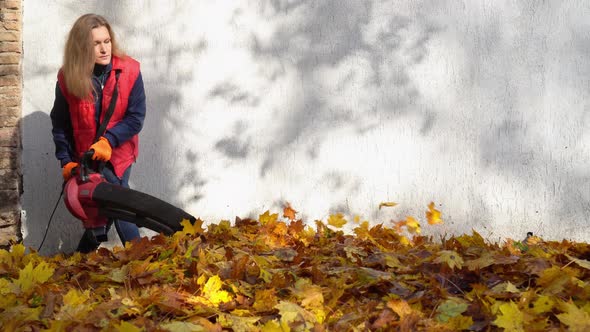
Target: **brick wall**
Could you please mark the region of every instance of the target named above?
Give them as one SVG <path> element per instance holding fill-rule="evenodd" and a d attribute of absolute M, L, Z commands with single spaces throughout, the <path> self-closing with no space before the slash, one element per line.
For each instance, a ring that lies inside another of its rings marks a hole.
<path fill-rule="evenodd" d="M 20 197 L 22 190 L 22 176 L 20 164 L 21 145 L 20 132 L 20 126 L 22 99 L 22 0 L 0 0 L 0 246 L 5 246 L 13 240 L 21 241 L 20 224 Z"/>

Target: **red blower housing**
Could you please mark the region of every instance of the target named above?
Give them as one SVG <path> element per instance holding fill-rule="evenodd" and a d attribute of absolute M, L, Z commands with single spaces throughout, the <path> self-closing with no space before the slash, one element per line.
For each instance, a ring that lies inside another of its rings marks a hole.
<path fill-rule="evenodd" d="M 73 216 L 79 219 L 83 222 L 85 228 L 90 228 L 105 227 L 107 224 L 108 218 L 99 213 L 99 204 L 93 200 L 93 194 L 97 186 L 102 183 L 106 183 L 106 179 L 98 173 L 90 173 L 86 182 L 82 181 L 81 177 L 72 177 L 66 182 L 64 190 L 64 201 L 67 208 Z"/>

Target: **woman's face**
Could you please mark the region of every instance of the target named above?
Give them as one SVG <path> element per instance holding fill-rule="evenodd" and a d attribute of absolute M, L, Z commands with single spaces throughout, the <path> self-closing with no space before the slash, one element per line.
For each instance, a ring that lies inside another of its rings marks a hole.
<path fill-rule="evenodd" d="M 111 59 L 111 40 L 110 35 L 108 29 L 104 26 L 99 27 L 91 30 L 93 42 L 95 58 L 95 63 L 101 65 L 106 65 L 110 63 Z"/>

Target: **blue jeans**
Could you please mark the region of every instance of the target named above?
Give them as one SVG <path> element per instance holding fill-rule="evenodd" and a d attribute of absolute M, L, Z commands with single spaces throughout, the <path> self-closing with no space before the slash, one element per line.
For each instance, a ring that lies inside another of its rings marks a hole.
<path fill-rule="evenodd" d="M 140 237 L 139 230 L 135 224 L 125 221 L 117 219 L 109 219 L 107 226 L 107 233 L 113 223 L 114 225 L 123 245 L 127 242 L 136 239 Z M 131 169 L 131 165 L 126 169 L 122 177 L 120 178 L 115 175 L 111 165 L 108 162 L 101 173 L 109 183 L 121 185 L 126 188 L 129 188 L 129 181 Z M 78 246 L 77 251 L 84 253 L 87 253 L 96 250 L 100 244 L 96 239 L 90 230 L 86 230 L 81 239 Z"/>

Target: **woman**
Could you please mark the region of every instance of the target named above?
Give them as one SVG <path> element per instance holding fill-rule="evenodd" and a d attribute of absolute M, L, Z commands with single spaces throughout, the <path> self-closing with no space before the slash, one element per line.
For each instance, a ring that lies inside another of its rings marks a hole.
<path fill-rule="evenodd" d="M 53 127 L 52 132 L 56 149 L 55 154 L 61 165 L 64 182 L 70 178 L 83 153 L 90 149 L 94 149 L 94 160 L 106 162 L 103 173 L 108 182 L 127 187 L 132 166 L 138 155 L 138 134 L 142 128 L 146 110 L 145 93 L 139 63 L 130 57 L 125 55 L 118 46 L 110 24 L 101 15 L 87 14 L 78 18 L 69 32 L 64 52 L 63 64 L 59 72 L 55 92 L 55 101 L 50 115 Z M 135 224 L 119 220 L 109 220 L 108 228 L 114 223 L 122 244 L 140 237 L 138 228 Z M 99 243 L 90 230 L 86 230 L 76 250 L 85 253 L 98 249 Z M 104 133 L 96 140 L 97 131 L 110 105 L 115 86 L 117 86 L 118 95 L 114 109 Z"/>

